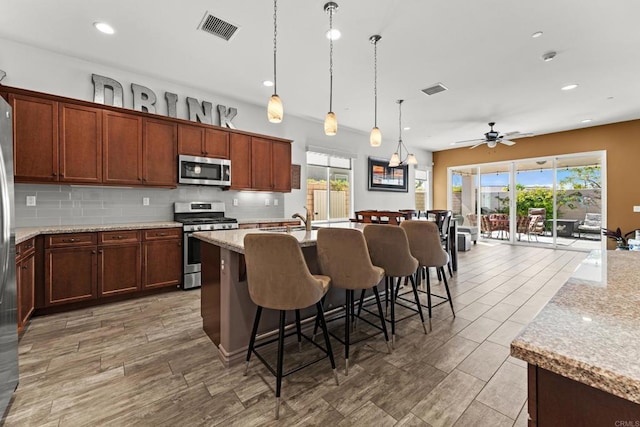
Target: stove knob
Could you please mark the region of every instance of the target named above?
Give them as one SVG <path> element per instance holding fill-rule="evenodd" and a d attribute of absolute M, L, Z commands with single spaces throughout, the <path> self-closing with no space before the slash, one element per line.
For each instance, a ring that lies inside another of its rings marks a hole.
<path fill-rule="evenodd" d="M 196 226 L 196 230 L 201 230 L 201 226 Z"/>

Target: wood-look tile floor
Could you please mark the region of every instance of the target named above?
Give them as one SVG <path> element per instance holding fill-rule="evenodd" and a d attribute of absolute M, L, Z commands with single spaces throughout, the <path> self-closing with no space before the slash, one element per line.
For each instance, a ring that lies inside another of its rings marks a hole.
<path fill-rule="evenodd" d="M 471 251 L 459 253 L 459 270 L 449 282 L 457 315 L 454 319 L 447 303 L 434 309 L 433 330 L 425 336 L 416 317 L 398 323 L 396 349 L 389 355 L 381 335 L 352 346 L 349 375 L 345 377 L 343 347 L 332 339 L 341 385 L 335 385 L 326 359 L 287 377 L 283 384 L 283 400 L 279 422 L 273 419 L 275 379 L 257 359 L 253 359 L 248 376 L 243 376 L 244 367 L 224 368 L 217 358 L 215 347 L 201 329 L 199 291 L 177 292 L 56 315 L 33 318 L 20 343 L 20 383 L 5 421 L 6 426 L 256 426 L 260 425 L 417 426 L 526 426 L 526 364 L 509 356 L 509 342 L 563 284 L 586 253 L 497 244 L 478 243 Z M 444 293 L 437 285 L 434 291 Z"/>

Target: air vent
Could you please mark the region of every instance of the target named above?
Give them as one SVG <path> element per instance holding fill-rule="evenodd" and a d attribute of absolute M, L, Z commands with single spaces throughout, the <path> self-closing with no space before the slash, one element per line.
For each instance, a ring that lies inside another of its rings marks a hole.
<path fill-rule="evenodd" d="M 427 88 L 421 90 L 423 92 L 428 95 L 432 95 L 448 90 L 447 86 L 446 88 L 442 83 L 437 83 Z"/>
<path fill-rule="evenodd" d="M 229 41 L 236 33 L 239 27 L 220 18 L 213 15 L 208 12 L 206 12 L 198 28 L 208 33 L 219 37 L 227 41 Z"/>

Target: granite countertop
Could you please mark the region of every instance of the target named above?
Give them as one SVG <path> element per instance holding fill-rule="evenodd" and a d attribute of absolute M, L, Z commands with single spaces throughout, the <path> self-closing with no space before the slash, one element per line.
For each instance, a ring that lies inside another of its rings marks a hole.
<path fill-rule="evenodd" d="M 511 355 L 531 364 L 636 403 L 640 403 L 640 309 L 640 276 L 637 271 L 640 266 L 640 253 L 628 251 L 604 251 L 601 257 L 590 255 L 576 272 L 511 344 Z"/>
<path fill-rule="evenodd" d="M 15 243 L 17 244 L 42 234 L 56 234 L 86 232 L 113 231 L 122 230 L 141 229 L 164 228 L 175 228 L 182 227 L 182 224 L 174 221 L 160 221 L 156 222 L 133 223 L 111 224 L 79 225 L 50 226 L 28 227 L 15 228 Z"/>

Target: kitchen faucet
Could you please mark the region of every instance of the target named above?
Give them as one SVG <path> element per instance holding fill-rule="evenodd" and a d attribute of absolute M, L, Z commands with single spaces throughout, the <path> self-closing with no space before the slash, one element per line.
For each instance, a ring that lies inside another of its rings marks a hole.
<path fill-rule="evenodd" d="M 306 211 L 306 217 L 303 217 L 300 213 L 296 213 L 292 215 L 292 218 L 298 218 L 304 223 L 306 232 L 307 231 L 311 231 L 311 213 L 307 207 L 303 207 Z"/>

